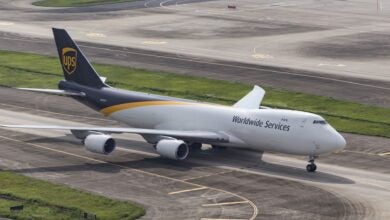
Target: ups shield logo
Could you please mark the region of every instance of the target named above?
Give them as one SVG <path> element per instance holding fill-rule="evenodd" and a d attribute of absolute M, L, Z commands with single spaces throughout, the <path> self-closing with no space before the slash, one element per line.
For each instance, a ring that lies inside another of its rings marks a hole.
<path fill-rule="evenodd" d="M 68 74 L 72 74 L 76 70 L 77 62 L 77 51 L 74 49 L 72 48 L 66 47 L 62 49 L 62 64 L 64 69 Z"/>

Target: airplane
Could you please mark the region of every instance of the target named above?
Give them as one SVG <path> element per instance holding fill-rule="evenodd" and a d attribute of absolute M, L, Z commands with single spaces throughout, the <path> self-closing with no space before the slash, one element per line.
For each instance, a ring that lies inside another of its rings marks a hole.
<path fill-rule="evenodd" d="M 106 84 L 104 77 L 99 76 L 77 45 L 64 29 L 52 28 L 65 80 L 61 80 L 58 85 L 58 90 L 48 89 L 18 88 L 25 90 L 44 93 L 68 96 L 117 121 L 124 123 L 130 127 L 88 127 L 49 125 L 0 125 L 7 128 L 69 130 L 76 138 L 81 139 L 86 149 L 92 152 L 102 154 L 110 154 L 116 148 L 116 143 L 110 134 L 117 133 L 133 133 L 141 135 L 147 142 L 153 145 L 157 153 L 163 157 L 175 160 L 185 160 L 192 150 L 200 149 L 203 144 L 209 144 L 216 148 L 243 148 L 262 152 L 266 151 L 308 156 L 309 160 L 305 170 L 309 172 L 315 172 L 317 168 L 315 160 L 319 155 L 326 154 L 345 148 L 346 141 L 339 133 L 320 116 L 312 113 L 292 110 L 275 109 L 260 106 L 266 91 L 257 85 L 246 95 L 232 106 L 220 105 L 145 93 L 114 88 Z"/>

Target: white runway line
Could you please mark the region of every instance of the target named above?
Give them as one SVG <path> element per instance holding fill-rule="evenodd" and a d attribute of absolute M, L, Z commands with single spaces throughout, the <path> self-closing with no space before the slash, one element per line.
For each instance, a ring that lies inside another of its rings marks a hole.
<path fill-rule="evenodd" d="M 15 24 L 16 23 L 3 21 L 1 22 L 0 20 L 0 26 L 11 26 Z"/>
<path fill-rule="evenodd" d="M 381 153 L 377 155 L 381 156 L 390 156 L 390 152 L 385 152 L 387 153 Z"/>
<path fill-rule="evenodd" d="M 163 45 L 168 43 L 165 41 L 155 41 L 149 40 L 147 41 L 143 41 L 142 44 L 149 45 Z"/>
<path fill-rule="evenodd" d="M 90 33 L 86 33 L 87 38 L 88 37 L 95 38 L 103 38 L 108 37 L 106 35 L 101 33 L 89 32 Z"/>
<path fill-rule="evenodd" d="M 256 53 L 251 56 L 255 59 L 271 59 L 275 58 L 271 55 L 267 54 L 264 54 Z"/>
<path fill-rule="evenodd" d="M 204 204 L 201 206 L 206 207 L 219 206 L 232 205 L 241 204 L 245 204 L 249 202 L 247 201 L 237 201 L 235 202 L 228 202 L 220 203 L 208 204 Z"/>
<path fill-rule="evenodd" d="M 201 220 L 247 220 L 245 219 L 239 219 L 225 218 L 201 218 Z"/>
<path fill-rule="evenodd" d="M 169 195 L 173 195 L 183 193 L 197 191 L 207 189 L 207 187 L 197 187 L 199 188 L 195 188 L 184 190 L 176 191 L 168 193 Z"/>
<path fill-rule="evenodd" d="M 346 67 L 346 65 L 342 64 L 331 64 L 325 63 L 321 63 L 317 65 L 320 67 L 323 66 L 327 66 L 342 67 Z"/>

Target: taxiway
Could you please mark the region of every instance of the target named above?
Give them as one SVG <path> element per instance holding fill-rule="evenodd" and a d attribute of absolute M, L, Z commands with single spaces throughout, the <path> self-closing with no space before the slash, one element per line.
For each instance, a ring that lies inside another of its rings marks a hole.
<path fill-rule="evenodd" d="M 174 218 L 187 219 L 201 218 L 206 219 L 253 219 L 257 218 L 278 219 L 285 217 L 304 219 L 320 218 L 329 219 L 386 219 L 390 214 L 387 209 L 390 199 L 390 177 L 388 169 L 390 159 L 385 154 L 389 143 L 388 139 L 382 140 L 383 146 L 369 146 L 362 144 L 349 144 L 345 151 L 333 154 L 318 160 L 319 171 L 314 174 L 307 173 L 304 169 L 306 162 L 302 157 L 293 158 L 288 156 L 264 153 L 262 159 L 258 153 L 236 150 L 218 151 L 206 150 L 196 153 L 187 161 L 173 161 L 162 159 L 156 154 L 151 146 L 142 141 L 139 136 L 127 134 L 115 135 L 120 148 L 108 157 L 87 152 L 78 141 L 69 134 L 57 131 L 21 130 L 3 130 L 0 136 L 2 153 L 0 157 L 0 168 L 17 172 L 101 194 L 113 198 L 134 201 L 148 208 L 145 219 L 170 219 Z M 5 123 L 12 123 L 80 125 L 121 126 L 115 122 L 102 117 L 71 99 L 26 92 L 7 88 L 1 88 L 0 122 Z M 376 161 L 370 164 L 366 161 Z"/>

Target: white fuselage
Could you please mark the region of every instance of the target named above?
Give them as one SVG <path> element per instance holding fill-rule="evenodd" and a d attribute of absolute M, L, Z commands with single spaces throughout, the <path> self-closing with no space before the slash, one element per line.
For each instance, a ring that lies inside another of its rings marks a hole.
<path fill-rule="evenodd" d="M 222 146 L 247 148 L 262 151 L 270 151 L 301 155 L 310 155 L 314 156 L 334 151 L 343 148 L 346 144 L 344 138 L 321 117 L 317 115 L 309 113 L 289 110 L 267 109 L 244 109 L 226 106 L 218 105 L 195 103 L 185 103 L 187 104 L 157 105 L 145 106 L 130 108 L 114 112 L 110 116 L 115 119 L 125 123 L 132 127 L 174 130 L 209 131 L 218 132 L 229 136 L 229 143 L 216 144 Z M 321 121 L 324 123 L 312 123 L 315 121 Z"/>

